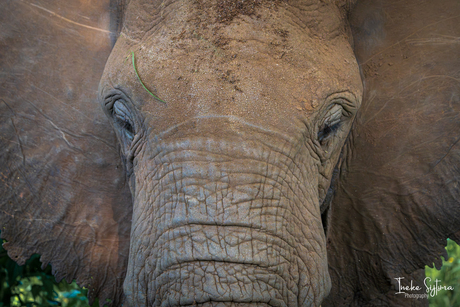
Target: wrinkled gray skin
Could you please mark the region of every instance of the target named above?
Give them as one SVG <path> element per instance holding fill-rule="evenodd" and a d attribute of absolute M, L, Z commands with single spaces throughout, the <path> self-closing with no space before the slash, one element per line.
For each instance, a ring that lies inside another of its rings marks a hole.
<path fill-rule="evenodd" d="M 174 1 L 164 4 L 154 2 L 131 1 L 126 8 L 124 26 L 108 61 L 99 88 L 99 99 L 118 136 L 133 199 L 133 211 L 129 262 L 123 289 L 126 299 L 124 306 L 170 306 L 203 304 L 207 306 L 233 305 L 239 303 L 255 306 L 318 306 L 330 290 L 325 238 L 320 209 L 330 182 L 333 170 L 361 99 L 362 89 L 358 66 L 346 35 L 347 24 L 338 6 L 317 1 L 295 1 L 275 7 L 272 2 L 262 3 L 254 17 L 241 14 L 228 23 L 215 22 L 219 13 L 213 2 L 203 3 L 204 12 L 193 1 Z M 142 86 L 134 71 L 131 52 L 134 52 L 136 69 L 143 83 L 166 103 L 153 98 Z M 213 41 L 216 36 L 226 40 L 224 44 Z"/>

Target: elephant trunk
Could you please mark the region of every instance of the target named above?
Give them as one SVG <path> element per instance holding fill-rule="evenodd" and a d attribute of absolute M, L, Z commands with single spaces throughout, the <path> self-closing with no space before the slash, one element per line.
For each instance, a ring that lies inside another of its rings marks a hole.
<path fill-rule="evenodd" d="M 135 161 L 134 207 L 129 265 L 125 285 L 125 295 L 137 306 L 176 306 L 202 304 L 208 306 L 227 305 L 235 303 L 262 306 L 318 306 L 329 290 L 330 284 L 327 268 L 324 234 L 322 228 L 318 203 L 317 178 L 313 177 L 315 164 L 303 142 L 295 142 L 273 132 L 252 128 L 251 138 L 241 136 L 238 128 L 219 135 L 207 135 L 201 131 L 199 137 L 188 135 L 189 128 L 174 132 L 174 139 L 163 136 L 152 142 L 145 142 L 142 156 Z"/>

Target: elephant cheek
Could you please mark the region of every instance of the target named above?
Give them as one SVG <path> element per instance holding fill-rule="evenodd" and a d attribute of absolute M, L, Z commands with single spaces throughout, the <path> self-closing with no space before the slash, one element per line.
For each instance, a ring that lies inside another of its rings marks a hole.
<path fill-rule="evenodd" d="M 205 156 L 194 148 L 198 144 L 188 141 L 185 149 L 177 150 L 172 146 L 164 146 L 161 154 L 153 153 L 151 158 L 139 163 L 136 172 L 136 188 L 129 265 L 124 287 L 127 306 L 172 306 L 202 304 L 214 306 L 234 303 L 269 306 L 319 306 L 324 296 L 328 294 L 330 286 L 325 247 L 325 239 L 320 217 L 318 202 L 317 181 L 313 179 L 313 165 L 306 160 L 293 161 L 292 149 L 273 150 L 269 153 L 256 146 L 251 151 L 253 156 L 249 157 L 247 151 L 237 153 L 237 159 L 231 159 L 218 153 L 223 150 L 208 151 Z M 239 148 L 230 142 L 218 145 Z"/>

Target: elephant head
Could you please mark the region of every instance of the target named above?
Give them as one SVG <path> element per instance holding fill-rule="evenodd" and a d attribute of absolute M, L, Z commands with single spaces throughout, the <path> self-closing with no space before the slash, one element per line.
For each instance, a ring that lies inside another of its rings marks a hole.
<path fill-rule="evenodd" d="M 39 253 L 44 264 L 51 263 L 57 279 L 74 280 L 89 288 L 89 297 L 114 306 L 168 306 L 191 305 L 216 306 L 319 306 L 330 292 L 332 279 L 333 292 L 325 304 L 350 304 L 370 301 L 390 287 L 383 281 L 353 302 L 349 295 L 362 291 L 353 240 L 370 244 L 375 237 L 384 242 L 380 228 L 363 227 L 364 239 L 356 233 L 366 223 L 374 226 L 387 220 L 366 212 L 379 209 L 385 215 L 385 204 L 373 201 L 376 197 L 355 196 L 360 202 L 348 201 L 351 187 L 357 192 L 388 188 L 392 178 L 370 177 L 365 163 L 384 169 L 379 163 L 385 146 L 368 148 L 374 140 L 369 136 L 387 133 L 385 110 L 402 110 L 401 119 L 410 112 L 424 112 L 426 104 L 414 102 L 398 109 L 401 103 L 386 99 L 389 71 L 377 76 L 365 70 L 362 78 L 359 69 L 394 43 L 390 34 L 406 27 L 404 22 L 390 31 L 384 21 L 372 17 L 383 9 L 362 1 L 354 10 L 351 2 L 309 0 L 267 1 L 212 0 L 182 1 L 134 0 L 124 2 L 110 1 L 25 1 L 6 2 L 0 39 L 1 66 L 6 73 L 1 75 L 0 219 L 1 233 L 10 256 L 21 264 L 33 253 Z M 455 155 L 455 142 L 448 136 L 424 161 L 413 162 L 412 169 L 438 175 L 422 163 L 436 156 Z M 452 122 L 434 129 L 433 137 L 458 132 L 458 121 L 447 111 L 429 118 L 433 124 L 446 115 Z M 385 163 L 407 163 L 403 143 L 394 141 Z M 375 259 L 376 253 L 362 260 L 375 265 L 386 281 L 396 273 Z M 455 109 L 457 87 L 444 84 L 439 97 L 451 97 L 450 106 Z M 411 262 L 398 267 L 408 276 L 430 259 L 431 254 L 417 263 Z M 438 232 L 429 235 L 440 240 L 452 234 L 437 224 Z M 424 210 L 412 216 L 421 224 L 429 220 Z M 403 85 L 411 80 L 410 72 L 397 71 Z M 417 132 L 416 122 L 411 136 L 416 142 L 428 131 Z M 420 72 L 441 69 L 445 66 L 434 63 Z M 416 59 L 408 61 L 409 69 L 423 64 Z M 363 96 L 365 105 L 353 126 Z M 433 202 L 443 190 L 432 189 Z M 443 158 L 443 171 L 453 162 Z M 391 251 L 378 259 L 392 260 Z M 400 228 L 402 217 L 393 212 Z M 459 12 L 458 5 L 452 4 L 452 12 Z M 362 211 L 363 221 L 353 213 Z M 371 132 L 368 123 L 377 123 Z M 404 236 L 395 240 L 404 244 Z"/>
<path fill-rule="evenodd" d="M 225 302 L 295 306 L 319 305 L 329 290 L 330 284 L 320 206 L 326 194 L 332 173 L 362 95 L 362 86 L 357 63 L 344 30 L 346 24 L 337 4 L 293 2 L 286 5 L 269 2 L 260 4 L 252 17 L 247 2 L 235 7 L 220 1 L 202 3 L 173 1 L 168 4 L 148 0 L 128 3 L 123 28 L 107 62 L 99 87 L 99 100 L 117 134 L 133 200 L 130 253 L 123 290 L 129 305 L 186 305 Z M 313 24 L 307 14 L 317 14 Z M 156 98 L 145 87 L 149 85 Z"/>

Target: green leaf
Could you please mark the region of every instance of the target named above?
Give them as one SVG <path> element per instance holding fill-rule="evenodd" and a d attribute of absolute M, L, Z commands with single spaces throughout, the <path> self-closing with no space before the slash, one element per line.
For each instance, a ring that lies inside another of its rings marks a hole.
<path fill-rule="evenodd" d="M 69 284 L 64 280 L 59 283 L 55 283 L 55 278 L 51 274 L 51 267 L 48 265 L 44 270 L 40 269 L 42 265 L 39 259 L 39 255 L 34 255 L 28 260 L 24 266 L 19 266 L 12 260 L 8 256 L 6 252 L 0 244 L 0 307 L 7 306 L 19 306 L 23 307 L 30 306 L 64 306 L 89 307 L 88 301 L 86 297 L 87 290 L 81 288 L 74 282 Z"/>
<path fill-rule="evenodd" d="M 455 287 L 453 291 L 441 291 L 435 296 L 429 298 L 429 305 L 437 307 L 460 306 L 460 287 L 457 286 L 460 284 L 460 246 L 456 244 L 453 240 L 448 239 L 447 242 L 446 250 L 448 254 L 447 260 L 443 258 L 443 264 L 440 270 L 436 270 L 436 268 L 431 268 L 427 266 L 425 268 L 426 277 L 431 277 L 432 279 L 431 285 L 435 279 L 441 280 L 442 285 Z"/>
<path fill-rule="evenodd" d="M 155 95 L 145 86 L 140 77 L 137 71 L 135 64 L 135 58 L 134 53 L 135 52 L 131 51 L 132 57 L 132 62 L 135 73 L 139 81 L 145 90 L 152 96 L 156 99 L 166 104 L 166 102 L 159 98 Z"/>

